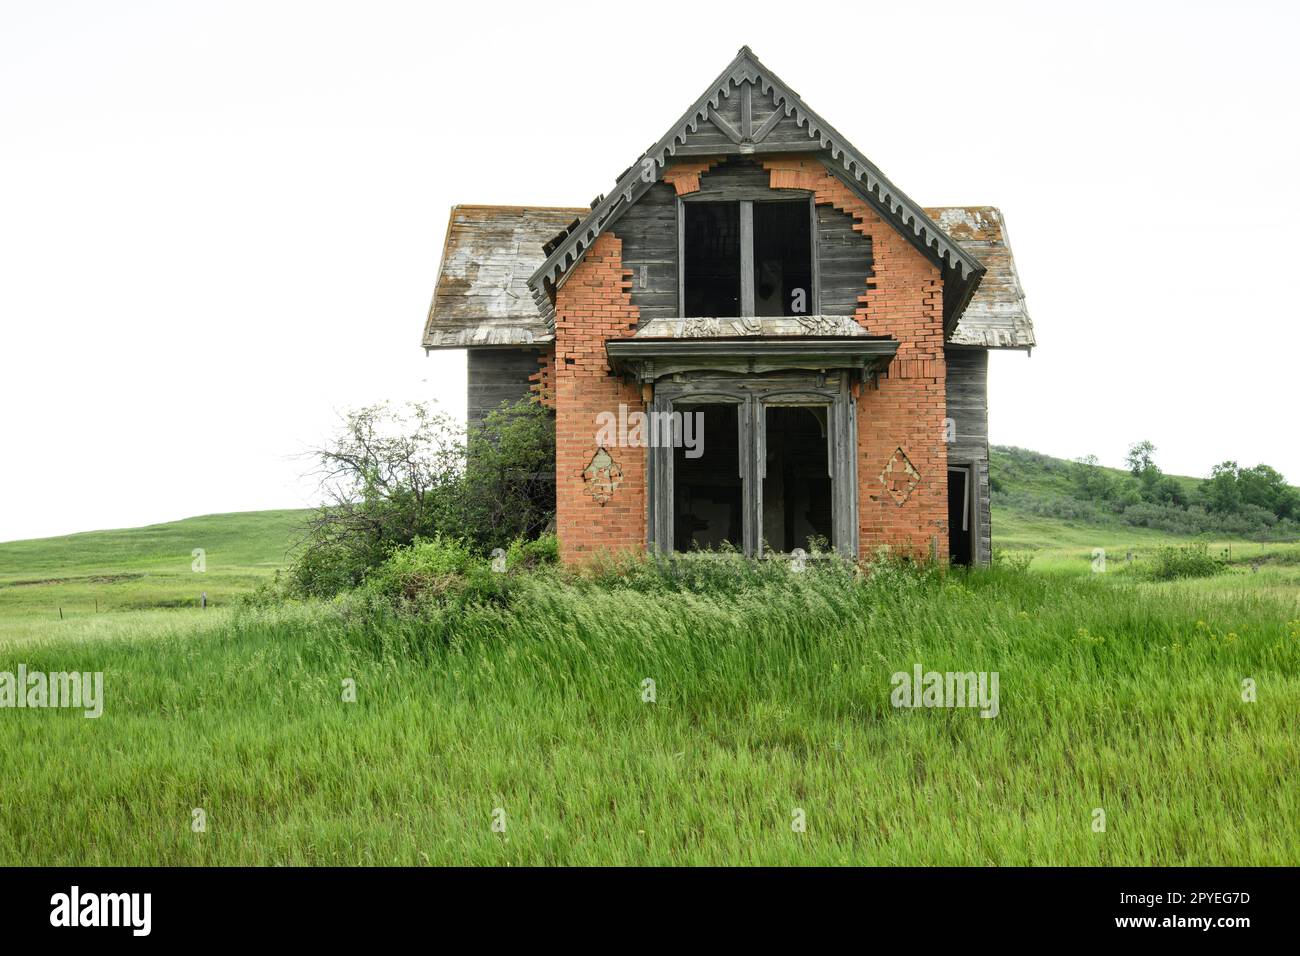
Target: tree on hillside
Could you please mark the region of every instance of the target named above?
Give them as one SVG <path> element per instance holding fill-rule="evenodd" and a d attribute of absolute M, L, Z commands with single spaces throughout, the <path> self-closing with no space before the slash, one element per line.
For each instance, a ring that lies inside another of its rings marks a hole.
<path fill-rule="evenodd" d="M 1174 478 L 1165 475 L 1154 461 L 1156 446 L 1148 440 L 1132 443 L 1127 454 L 1126 460 L 1130 473 L 1139 482 L 1139 492 L 1141 500 L 1155 504 L 1168 504 L 1185 507 L 1187 503 L 1187 496 L 1182 484 Z"/>
<path fill-rule="evenodd" d="M 1240 489 L 1238 485 L 1238 475 L 1239 467 L 1237 462 L 1229 460 L 1216 465 L 1212 469 L 1210 477 L 1202 482 L 1200 489 L 1207 510 L 1221 514 L 1232 514 L 1240 510 L 1241 504 Z"/>
<path fill-rule="evenodd" d="M 1272 467 L 1262 463 L 1250 468 L 1241 468 L 1236 461 L 1225 461 L 1214 467 L 1209 478 L 1203 481 L 1199 491 L 1209 511 L 1224 514 L 1234 514 L 1256 507 L 1280 518 L 1300 518 L 1300 493 L 1288 485 L 1283 475 Z"/>
<path fill-rule="evenodd" d="M 1081 499 L 1101 503 L 1112 503 L 1120 497 L 1120 484 L 1115 476 L 1100 466 L 1096 455 L 1089 455 L 1075 459 L 1070 465 L 1070 476 L 1075 492 L 1075 496 Z"/>
<path fill-rule="evenodd" d="M 1237 483 L 1243 505 L 1253 505 L 1269 511 L 1281 518 L 1292 518 L 1300 516 L 1300 494 L 1286 483 L 1284 476 L 1274 468 L 1262 463 L 1250 469 L 1240 469 L 1237 474 Z"/>
<path fill-rule="evenodd" d="M 1136 478 L 1140 478 L 1149 470 L 1155 468 L 1154 461 L 1154 454 L 1157 449 L 1149 439 L 1134 443 L 1130 446 L 1126 459 L 1131 474 Z"/>

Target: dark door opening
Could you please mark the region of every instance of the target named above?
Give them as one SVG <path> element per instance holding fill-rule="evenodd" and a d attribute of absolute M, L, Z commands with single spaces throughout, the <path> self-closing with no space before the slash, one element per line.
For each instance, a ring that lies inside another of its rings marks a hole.
<path fill-rule="evenodd" d="M 766 408 L 766 465 L 762 491 L 763 528 L 762 532 L 765 549 L 788 553 L 795 549 L 822 550 L 833 547 L 832 492 L 828 463 L 827 420 L 828 408 L 824 406 L 771 407 Z"/>
<path fill-rule="evenodd" d="M 743 485 L 740 468 L 738 404 L 714 404 L 694 405 L 676 404 L 673 409 L 683 415 L 700 413 L 704 418 L 695 433 L 701 440 L 698 449 L 704 453 L 696 457 L 689 457 L 687 448 L 679 447 L 673 449 L 673 542 L 674 550 L 717 549 L 727 545 L 743 551 L 744 543 L 743 518 Z"/>
<path fill-rule="evenodd" d="M 968 467 L 948 468 L 949 559 L 951 565 L 970 565 L 972 561 L 972 535 L 971 530 L 973 525 L 971 511 L 971 469 Z"/>
<path fill-rule="evenodd" d="M 685 293 L 685 315 L 696 317 L 732 317 L 741 315 L 740 203 L 736 202 L 684 203 L 683 261 Z"/>
<path fill-rule="evenodd" d="M 753 210 L 754 252 L 753 256 L 755 316 L 791 316 L 813 312 L 811 222 L 810 210 L 807 201 L 754 202 Z"/>

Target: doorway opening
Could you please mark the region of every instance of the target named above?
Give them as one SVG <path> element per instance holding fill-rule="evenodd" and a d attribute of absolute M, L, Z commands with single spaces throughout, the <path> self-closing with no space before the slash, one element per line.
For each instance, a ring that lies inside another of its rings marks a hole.
<path fill-rule="evenodd" d="M 788 553 L 799 547 L 808 551 L 833 549 L 833 505 L 827 434 L 829 408 L 825 406 L 768 406 L 766 410 L 765 458 L 762 491 L 762 536 L 765 550 Z"/>
<path fill-rule="evenodd" d="M 969 465 L 948 468 L 949 564 L 968 566 L 972 563 L 972 505 L 971 483 L 972 471 Z"/>
<path fill-rule="evenodd" d="M 702 426 L 698 432 L 698 457 L 684 447 L 673 448 L 673 550 L 684 552 L 699 549 L 717 549 L 729 546 L 739 551 L 744 550 L 743 507 L 744 492 L 741 468 L 738 404 L 678 404 L 673 409 L 684 415 L 699 413 L 703 415 Z"/>

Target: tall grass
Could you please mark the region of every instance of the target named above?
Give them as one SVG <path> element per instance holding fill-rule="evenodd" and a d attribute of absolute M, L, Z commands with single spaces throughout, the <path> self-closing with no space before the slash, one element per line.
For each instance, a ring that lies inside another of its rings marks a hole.
<path fill-rule="evenodd" d="M 0 669 L 104 670 L 107 701 L 99 721 L 68 712 L 0 711 L 0 863 L 177 864 L 343 863 L 602 864 L 1256 864 L 1300 861 L 1300 798 L 1289 782 L 1300 755 L 1293 724 L 1300 700 L 1300 624 L 1263 598 L 1208 601 L 1190 592 L 1159 592 L 995 570 L 945 576 L 888 566 L 865 583 L 844 572 L 698 561 L 663 570 L 642 563 L 582 577 L 549 573 L 518 574 L 492 602 L 401 615 L 363 602 L 248 609 L 199 634 L 165 629 L 98 640 L 0 649 Z M 890 676 L 918 662 L 927 670 L 1000 672 L 1000 716 L 983 720 L 975 710 L 896 710 L 890 706 Z M 206 811 L 206 833 L 190 829 L 195 807 Z M 356 681 L 357 703 L 340 699 L 344 680 Z M 1242 701 L 1242 679 L 1255 681 L 1257 702 Z M 796 807 L 806 814 L 806 833 L 790 828 Z M 1093 832 L 1094 808 L 1105 810 L 1106 832 Z M 505 833 L 491 829 L 497 808 L 505 813 Z"/>

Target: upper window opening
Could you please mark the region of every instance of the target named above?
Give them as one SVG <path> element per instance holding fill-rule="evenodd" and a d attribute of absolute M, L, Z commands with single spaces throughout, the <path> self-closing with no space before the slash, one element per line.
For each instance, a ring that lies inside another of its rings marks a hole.
<path fill-rule="evenodd" d="M 743 200 L 734 202 L 694 201 L 683 203 L 683 315 L 687 317 L 782 317 L 814 312 L 812 220 L 809 200 L 752 201 Z"/>
<path fill-rule="evenodd" d="M 755 315 L 776 317 L 806 314 L 812 311 L 812 275 L 811 220 L 808 203 L 780 201 L 776 202 L 754 202 L 753 207 L 754 277 Z"/>
<path fill-rule="evenodd" d="M 686 315 L 702 317 L 732 317 L 740 315 L 741 298 L 740 204 L 736 202 L 685 203 L 684 267 Z"/>

